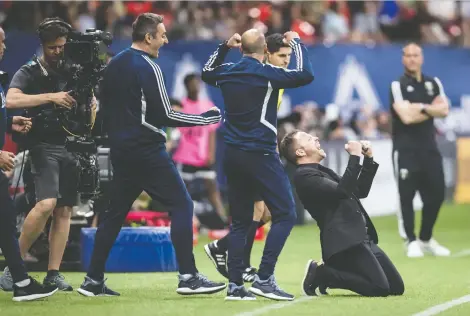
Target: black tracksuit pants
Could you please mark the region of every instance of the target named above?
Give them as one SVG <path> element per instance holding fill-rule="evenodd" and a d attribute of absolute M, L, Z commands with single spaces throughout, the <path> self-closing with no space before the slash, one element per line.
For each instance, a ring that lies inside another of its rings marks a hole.
<path fill-rule="evenodd" d="M 23 261 L 20 254 L 17 236 L 16 223 L 16 214 L 12 200 L 9 194 L 9 181 L 2 171 L 0 171 L 0 247 L 2 251 L 13 278 L 14 282 L 19 282 L 29 278 Z"/>
<path fill-rule="evenodd" d="M 364 296 L 377 296 L 400 295 L 404 294 L 404 283 L 399 273 L 389 258 L 376 244 L 369 240 L 367 240 L 360 244 L 334 255 L 326 261 L 324 265 L 317 268 L 320 284 L 324 285 L 329 288 L 345 289 L 350 290 Z"/>
<path fill-rule="evenodd" d="M 423 203 L 421 229 L 419 234 L 419 238 L 424 241 L 429 241 L 432 236 L 434 226 L 437 220 L 438 214 L 445 197 L 445 182 L 443 168 L 442 158 L 438 150 L 394 150 L 393 155 L 393 163 L 398 183 L 398 187 L 400 198 L 401 211 L 404 227 L 409 242 L 416 240 L 414 217 L 413 200 L 417 191 L 419 192 Z"/>

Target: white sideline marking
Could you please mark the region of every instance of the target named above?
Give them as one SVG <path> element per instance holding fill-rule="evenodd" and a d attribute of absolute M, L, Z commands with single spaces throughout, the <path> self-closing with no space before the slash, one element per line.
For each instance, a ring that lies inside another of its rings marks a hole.
<path fill-rule="evenodd" d="M 317 298 L 317 297 L 313 296 L 313 297 L 308 296 L 304 296 L 293 301 L 287 302 L 283 302 L 271 305 L 266 306 L 252 311 L 240 313 L 235 315 L 236 316 L 251 316 L 260 315 L 272 310 L 278 310 L 283 308 L 288 307 L 301 302 Z"/>
<path fill-rule="evenodd" d="M 432 307 L 416 314 L 411 315 L 413 316 L 431 316 L 436 315 L 455 306 L 470 302 L 470 295 L 466 295 L 466 296 L 461 297 Z"/>
<path fill-rule="evenodd" d="M 451 257 L 455 258 L 462 257 L 470 255 L 470 249 L 465 249 L 461 251 L 451 255 Z"/>

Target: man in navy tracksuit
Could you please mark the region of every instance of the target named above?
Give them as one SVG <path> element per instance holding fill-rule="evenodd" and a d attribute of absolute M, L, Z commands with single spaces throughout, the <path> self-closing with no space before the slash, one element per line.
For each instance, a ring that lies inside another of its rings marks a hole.
<path fill-rule="evenodd" d="M 46 297 L 52 295 L 58 290 L 56 286 L 45 286 L 40 284 L 35 280 L 28 276 L 25 265 L 21 257 L 16 232 L 16 214 L 13 202 L 9 194 L 9 181 L 4 172 L 10 172 L 14 167 L 15 154 L 2 150 L 5 138 L 5 132 L 13 130 L 17 132 L 24 133 L 28 132 L 31 127 L 31 119 L 19 116 L 7 117 L 6 108 L 6 100 L 4 91 L 2 86 L 8 78 L 6 73 L 0 72 L 0 245 L 13 279 L 13 301 L 30 301 Z M 5 39 L 5 34 L 2 28 L 0 28 L 0 60 L 2 59 L 6 47 L 4 43 Z M 1 282 L 0 289 L 3 289 Z"/>
<path fill-rule="evenodd" d="M 295 222 L 296 217 L 294 201 L 289 180 L 284 170 L 276 149 L 277 119 L 277 108 L 279 89 L 300 87 L 309 84 L 313 79 L 313 72 L 306 48 L 300 41 L 298 34 L 294 32 L 287 32 L 284 39 L 291 46 L 296 57 L 296 69 L 286 69 L 263 63 L 266 49 L 266 42 L 263 34 L 253 28 L 241 35 L 236 34 L 228 41 L 220 45 L 204 67 L 201 78 L 209 84 L 220 87 L 224 98 L 225 108 L 224 140 L 226 145 L 224 165 L 224 170 L 227 177 L 229 203 L 232 222 L 229 240 L 228 262 L 229 284 L 226 300 L 252 300 L 256 298 L 244 288 L 242 276 L 244 266 L 243 256 L 246 234 L 252 220 L 254 197 L 260 195 L 272 213 L 272 226 L 267 238 L 260 268 L 250 291 L 255 294 L 277 300 L 294 300 L 293 296 L 281 290 L 277 285 L 273 274 L 278 257 Z M 237 63 L 221 63 L 231 47 L 241 47 L 243 58 Z"/>
<path fill-rule="evenodd" d="M 177 294 L 209 294 L 223 290 L 227 285 L 212 282 L 197 271 L 193 254 L 193 236 L 192 225 L 193 203 L 178 172 L 165 147 L 166 137 L 164 127 L 208 125 L 219 122 L 221 118 L 220 111 L 215 107 L 200 115 L 192 115 L 175 112 L 172 108 L 168 97 L 162 72 L 154 59 L 158 58 L 159 48 L 168 42 L 162 16 L 151 13 L 145 13 L 138 16 L 133 25 L 133 45 L 113 58 L 107 68 L 102 82 L 101 101 L 105 124 L 109 137 L 114 175 L 109 208 L 103 215 L 102 221 L 98 228 L 90 267 L 84 282 L 78 290 L 80 294 L 87 296 L 118 296 L 118 293 L 107 288 L 104 283 L 104 273 L 106 260 L 129 210 L 132 204 L 143 190 L 166 207 L 171 216 L 171 237 L 175 250 L 179 268 L 179 281 Z"/>

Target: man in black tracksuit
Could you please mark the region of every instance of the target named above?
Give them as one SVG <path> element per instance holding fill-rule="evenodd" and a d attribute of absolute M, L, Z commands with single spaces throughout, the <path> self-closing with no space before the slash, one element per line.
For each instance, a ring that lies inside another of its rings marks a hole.
<path fill-rule="evenodd" d="M 404 47 L 403 52 L 404 75 L 397 81 L 392 82 L 390 99 L 392 120 L 393 162 L 399 190 L 401 210 L 399 216 L 401 235 L 407 239 L 407 257 L 421 257 L 426 253 L 438 256 L 450 256 L 450 251 L 436 242 L 432 237 L 433 228 L 441 206 L 444 200 L 445 186 L 442 158 L 437 147 L 434 123 L 434 118 L 446 117 L 450 108 L 442 84 L 437 77 L 430 77 L 422 74 L 421 69 L 423 58 L 421 47 L 413 43 Z M 421 228 L 418 241 L 415 234 L 413 200 L 417 190 L 419 192 L 423 203 Z"/>

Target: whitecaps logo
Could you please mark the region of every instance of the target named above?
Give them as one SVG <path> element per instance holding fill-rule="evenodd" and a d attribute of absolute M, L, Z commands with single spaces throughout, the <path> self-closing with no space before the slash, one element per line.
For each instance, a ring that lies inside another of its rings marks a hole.
<path fill-rule="evenodd" d="M 353 104 L 357 106 L 362 106 L 366 104 L 372 107 L 372 109 L 376 109 L 380 107 L 381 103 L 374 86 L 368 74 L 368 72 L 364 65 L 358 62 L 354 55 L 348 55 L 345 60 L 340 66 L 339 68 L 333 104 L 334 103 L 345 109 L 346 108 L 350 108 Z M 353 96 L 355 91 L 358 97 Z"/>

